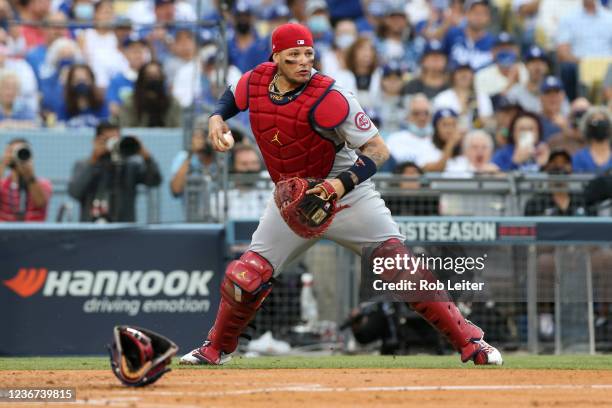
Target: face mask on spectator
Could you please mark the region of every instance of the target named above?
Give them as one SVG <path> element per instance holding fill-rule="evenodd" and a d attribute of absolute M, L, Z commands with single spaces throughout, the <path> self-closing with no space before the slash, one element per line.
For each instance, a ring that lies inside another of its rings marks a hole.
<path fill-rule="evenodd" d="M 509 67 L 513 65 L 517 60 L 517 55 L 515 52 L 506 50 L 507 51 L 501 51 L 497 53 L 495 58 L 495 62 L 504 67 Z"/>
<path fill-rule="evenodd" d="M 321 34 L 325 33 L 329 31 L 331 27 L 327 17 L 320 15 L 316 16 L 312 16 L 308 21 L 308 27 L 312 32 L 314 34 Z"/>
<path fill-rule="evenodd" d="M 82 4 L 77 4 L 74 8 L 74 14 L 76 18 L 80 20 L 84 20 L 88 21 L 93 19 L 94 13 L 94 8 L 93 4 L 89 3 L 80 3 Z"/>
<path fill-rule="evenodd" d="M 423 138 L 430 136 L 433 132 L 433 127 L 430 123 L 424 127 L 423 128 L 419 127 L 413 123 L 407 123 L 406 128 L 409 132 L 418 137 Z"/>
<path fill-rule="evenodd" d="M 81 96 L 84 96 L 89 94 L 91 90 L 91 85 L 88 84 L 83 82 L 80 82 L 73 85 L 73 89 L 75 93 Z"/>
<path fill-rule="evenodd" d="M 600 120 L 595 120 L 590 122 L 587 127 L 587 138 L 599 141 L 604 141 L 610 137 L 610 124 L 607 120 L 603 119 L 598 119 Z"/>
<path fill-rule="evenodd" d="M 339 49 L 344 50 L 351 46 L 357 38 L 354 35 L 350 34 L 342 34 L 338 36 L 337 36 L 335 40 L 335 44 Z"/>
<path fill-rule="evenodd" d="M 586 110 L 579 110 L 572 112 L 570 118 L 572 128 L 577 129 L 582 118 L 586 112 Z"/>
<path fill-rule="evenodd" d="M 251 26 L 250 22 L 246 21 L 238 21 L 236 24 L 236 30 L 238 33 L 243 35 L 249 33 L 251 30 Z"/>
<path fill-rule="evenodd" d="M 144 85 L 147 90 L 153 92 L 157 94 L 160 94 L 164 92 L 164 84 L 163 80 L 159 79 L 148 79 L 144 81 Z"/>

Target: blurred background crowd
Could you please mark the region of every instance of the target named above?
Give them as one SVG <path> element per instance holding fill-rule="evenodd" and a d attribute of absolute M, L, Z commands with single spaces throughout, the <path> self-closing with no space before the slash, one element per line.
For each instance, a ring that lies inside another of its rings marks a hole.
<path fill-rule="evenodd" d="M 612 168 L 611 130 L 612 104 L 612 2 L 605 0 L 243 0 L 225 2 L 205 0 L 0 0 L 0 130 L 32 128 L 104 128 L 109 124 L 123 128 L 193 128 L 194 118 L 206 118 L 223 89 L 246 71 L 267 60 L 271 52 L 270 35 L 274 27 L 292 20 L 307 25 L 315 36 L 316 68 L 355 94 L 389 146 L 392 157 L 383 170 L 408 175 L 436 172 L 463 176 L 504 172 L 601 173 Z M 181 195 L 181 183 L 193 167 L 211 168 L 212 153 L 205 140 L 204 123 L 172 164 L 170 185 L 173 195 Z M 248 116 L 241 114 L 237 120 L 247 132 L 239 137 L 244 145 L 254 145 L 248 130 Z M 98 139 L 90 164 L 109 152 Z M 5 152 L 3 164 L 8 168 L 14 155 L 14 140 Z M 149 176 L 147 185 L 159 184 L 162 179 Z M 260 161 L 245 172 L 264 169 Z M 142 146 L 144 160 L 154 160 Z"/>

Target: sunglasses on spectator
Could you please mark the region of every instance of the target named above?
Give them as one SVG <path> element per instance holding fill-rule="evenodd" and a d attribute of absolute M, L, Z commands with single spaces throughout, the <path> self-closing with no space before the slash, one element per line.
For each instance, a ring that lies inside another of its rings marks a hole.
<path fill-rule="evenodd" d="M 430 111 L 426 110 L 413 110 L 412 112 L 411 110 L 411 115 L 416 116 L 428 116 L 430 115 Z"/>

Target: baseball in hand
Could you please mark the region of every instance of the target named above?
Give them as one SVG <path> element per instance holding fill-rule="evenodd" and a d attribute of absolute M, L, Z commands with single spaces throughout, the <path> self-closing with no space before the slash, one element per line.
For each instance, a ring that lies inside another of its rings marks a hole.
<path fill-rule="evenodd" d="M 222 143 L 224 144 L 230 149 L 233 147 L 235 142 L 233 137 L 231 131 L 229 131 L 222 134 Z"/>

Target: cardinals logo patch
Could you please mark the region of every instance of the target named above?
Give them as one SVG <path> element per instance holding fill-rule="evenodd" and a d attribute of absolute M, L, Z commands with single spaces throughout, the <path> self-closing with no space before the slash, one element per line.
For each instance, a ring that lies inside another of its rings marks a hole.
<path fill-rule="evenodd" d="M 363 112 L 360 112 L 355 115 L 355 119 L 354 119 L 356 127 L 362 131 L 366 131 L 370 129 L 372 125 L 370 118 Z"/>

